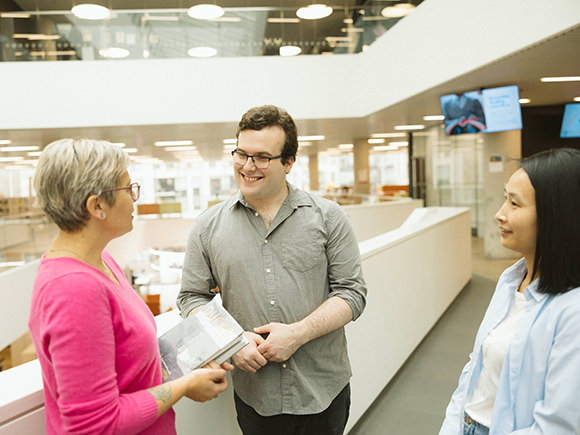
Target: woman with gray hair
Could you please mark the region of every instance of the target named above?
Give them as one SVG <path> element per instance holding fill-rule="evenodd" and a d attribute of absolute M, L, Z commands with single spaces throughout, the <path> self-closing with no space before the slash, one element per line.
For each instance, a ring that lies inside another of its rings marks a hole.
<path fill-rule="evenodd" d="M 104 249 L 109 241 L 130 231 L 133 226 L 133 203 L 139 198 L 140 186 L 131 180 L 127 170 L 128 156 L 123 150 L 104 141 L 63 139 L 48 145 L 41 155 L 34 181 L 38 206 L 59 226 L 59 233 L 41 260 L 34 288 L 29 326 L 43 373 L 47 434 L 78 433 L 175 434 L 175 416 L 171 406 L 183 396 L 199 401 L 211 400 L 227 388 L 224 369 L 217 366 L 196 370 L 176 380 L 162 384 L 161 365 L 154 318 L 146 305 L 126 281 L 120 267 Z"/>

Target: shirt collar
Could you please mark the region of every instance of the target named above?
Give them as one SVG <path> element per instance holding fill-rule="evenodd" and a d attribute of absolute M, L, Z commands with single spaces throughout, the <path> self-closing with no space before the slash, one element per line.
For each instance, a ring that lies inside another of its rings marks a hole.
<path fill-rule="evenodd" d="M 508 282 L 520 283 L 523 279 L 526 273 L 527 269 L 524 257 L 517 262 L 513 265 L 508 268 L 505 272 Z M 532 298 L 537 302 L 540 302 L 546 298 L 548 294 L 538 292 L 539 279 L 535 279 L 532 283 L 529 284 L 524 291 L 527 299 Z"/>
<path fill-rule="evenodd" d="M 303 191 L 297 188 L 291 184 L 287 182 L 288 191 L 288 195 L 283 204 L 295 209 L 302 206 L 312 206 L 313 202 L 307 194 Z M 247 208 L 252 208 L 243 196 L 239 190 L 234 197 L 231 207 L 232 209 L 238 203 Z"/>

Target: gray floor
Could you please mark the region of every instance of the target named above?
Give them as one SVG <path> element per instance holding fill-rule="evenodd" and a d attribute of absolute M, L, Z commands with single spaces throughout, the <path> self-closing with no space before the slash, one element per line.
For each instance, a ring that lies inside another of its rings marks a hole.
<path fill-rule="evenodd" d="M 459 375 L 471 351 L 476 332 L 495 287 L 495 281 L 474 273 L 469 283 L 412 355 L 394 379 L 381 394 L 363 417 L 348 435 L 412 435 L 437 434 L 443 420 L 446 406 L 452 393 L 456 387 Z"/>

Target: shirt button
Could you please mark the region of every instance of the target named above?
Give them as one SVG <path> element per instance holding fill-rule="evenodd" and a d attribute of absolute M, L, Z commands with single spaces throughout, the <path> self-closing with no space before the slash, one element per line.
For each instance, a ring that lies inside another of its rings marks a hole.
<path fill-rule="evenodd" d="M 266 272 L 269 273 L 271 272 L 271 269 L 267 268 L 269 269 L 266 269 Z"/>
<path fill-rule="evenodd" d="M 259 213 L 257 212 L 255 212 L 255 216 L 259 216 Z"/>
<path fill-rule="evenodd" d="M 275 301 L 273 300 L 271 300 L 270 303 L 271 305 L 275 305 Z"/>
<path fill-rule="evenodd" d="M 283 368 L 287 368 L 287 364 L 285 363 L 283 363 L 282 366 Z"/>
<path fill-rule="evenodd" d="M 264 243 L 267 244 L 268 242 L 267 238 L 266 240 L 265 238 Z"/>

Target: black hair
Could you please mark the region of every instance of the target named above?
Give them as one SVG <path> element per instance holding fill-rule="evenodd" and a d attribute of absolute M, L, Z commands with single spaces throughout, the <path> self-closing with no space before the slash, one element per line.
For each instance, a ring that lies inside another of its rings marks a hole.
<path fill-rule="evenodd" d="M 276 126 L 281 127 L 285 134 L 285 142 L 281 154 L 281 163 L 286 164 L 291 157 L 295 161 L 298 148 L 298 141 L 297 128 L 293 119 L 286 111 L 278 107 L 271 105 L 265 105 L 250 109 L 243 115 L 239 123 L 238 129 L 235 135 L 237 139 L 241 131 L 248 130 L 261 130 L 267 127 Z"/>
<path fill-rule="evenodd" d="M 580 285 L 580 150 L 568 148 L 559 148 L 540 152 L 522 160 L 519 165 L 527 174 L 535 191 L 535 198 L 537 218 L 537 231 L 535 255 L 532 276 L 536 277 L 539 273 L 539 292 L 553 294 L 564 293 Z"/>

